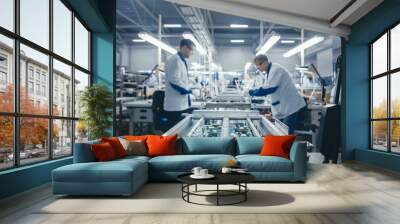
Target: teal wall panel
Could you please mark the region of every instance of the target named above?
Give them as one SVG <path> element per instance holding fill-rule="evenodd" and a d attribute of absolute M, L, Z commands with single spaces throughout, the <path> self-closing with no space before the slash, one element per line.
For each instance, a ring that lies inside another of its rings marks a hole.
<path fill-rule="evenodd" d="M 62 166 L 67 165 L 72 163 L 72 157 L 57 160 L 49 161 L 43 163 L 31 165 L 10 170 L 0 172 L 0 181 L 1 185 L 0 194 L 0 199 L 11 196 L 13 195 L 47 183 L 51 180 L 51 171 L 56 168 Z"/>
<path fill-rule="evenodd" d="M 115 76 L 114 72 L 115 68 L 114 52 L 114 37 L 113 33 L 92 33 L 92 78 L 93 84 L 102 84 L 108 86 L 112 92 L 115 97 L 115 91 L 114 84 Z M 116 125 L 112 125 L 109 130 L 110 134 L 113 134 L 115 130 L 114 127 Z M 112 119 L 115 123 L 115 103 L 113 109 L 113 117 L 109 119 Z"/>

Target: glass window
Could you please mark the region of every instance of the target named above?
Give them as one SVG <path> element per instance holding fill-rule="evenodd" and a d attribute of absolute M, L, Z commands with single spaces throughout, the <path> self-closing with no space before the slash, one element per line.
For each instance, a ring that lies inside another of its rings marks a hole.
<path fill-rule="evenodd" d="M 90 66 L 90 33 L 80 21 L 76 18 L 74 13 L 68 5 L 68 1 L 60 0 L 0 0 L 0 113 L 0 146 L 0 170 L 47 160 L 52 156 L 56 158 L 71 155 L 73 151 L 73 138 L 87 140 L 86 125 L 81 125 L 75 129 L 80 131 L 78 135 L 74 136 L 75 121 L 74 116 L 80 116 L 79 99 L 79 93 L 89 84 L 90 76 L 89 70 Z M 19 57 L 19 74 L 15 73 L 15 56 Z M 15 3 L 19 3 L 19 12 L 20 18 L 15 18 Z M 60 61 L 52 57 L 53 53 L 70 62 Z M 19 42 L 19 49 L 14 56 L 15 42 Z M 15 76 L 19 81 L 19 88 L 15 88 Z M 14 30 L 19 30 L 18 35 L 8 35 L 9 31 L 16 34 Z M 13 127 L 15 121 L 19 121 L 19 127 Z M 13 145 L 17 138 L 20 146 Z M 75 108 L 74 97 L 76 101 L 76 115 L 74 115 Z M 18 133 L 13 133 L 14 128 L 18 128 Z M 76 78 L 73 80 L 73 72 L 76 72 Z M 52 89 L 50 89 L 50 77 L 52 81 Z M 19 108 L 18 112 L 13 111 L 15 107 Z M 16 95 L 20 96 L 18 100 L 13 97 Z M 50 105 L 50 99 L 53 99 L 53 105 Z M 16 89 L 19 89 L 19 94 L 15 94 Z M 52 106 L 52 114 L 48 114 Z M 71 45 L 75 41 L 75 48 Z M 54 44 L 50 50 L 50 43 Z M 52 9 L 52 17 L 49 16 Z M 20 160 L 13 158 L 18 156 Z M 13 23 L 19 21 L 18 25 Z M 49 27 L 50 23 L 54 27 Z M 47 132 L 51 129 L 51 133 Z"/>
<path fill-rule="evenodd" d="M 383 73 L 387 71 L 387 34 L 384 34 L 383 36 L 379 38 L 376 42 L 373 43 L 372 48 L 373 55 L 372 56 L 372 64 L 373 76 Z"/>
<path fill-rule="evenodd" d="M 75 63 L 88 70 L 89 70 L 89 33 L 88 31 L 76 17 L 75 20 Z"/>
<path fill-rule="evenodd" d="M 31 82 L 28 82 L 28 86 L 29 92 L 28 90 L 29 94 L 34 94 L 34 86 L 33 82 L 29 81 Z"/>
<path fill-rule="evenodd" d="M 75 117 L 79 117 L 81 113 L 80 100 L 80 95 L 83 90 L 88 86 L 89 86 L 89 75 L 80 71 L 81 70 L 75 69 Z"/>
<path fill-rule="evenodd" d="M 392 120 L 391 123 L 391 151 L 396 153 L 400 153 L 400 120 Z"/>
<path fill-rule="evenodd" d="M 13 23 L 14 17 L 14 0 L 1 0 L 0 3 L 0 26 L 9 30 L 12 31 L 14 30 L 14 21 Z"/>
<path fill-rule="evenodd" d="M 0 80 L 0 112 L 14 112 L 14 78 L 12 58 L 13 58 L 13 40 L 2 35 L 0 35 Z M 0 12 L 1 14 L 1 9 Z"/>
<path fill-rule="evenodd" d="M 387 151 L 387 133 L 388 135 L 387 128 L 387 121 L 373 121 L 372 124 L 372 133 L 373 149 L 385 151 Z"/>
<path fill-rule="evenodd" d="M 32 66 L 29 66 L 29 70 L 28 71 L 29 75 L 29 79 L 32 79 L 33 81 L 34 77 L 34 70 Z"/>
<path fill-rule="evenodd" d="M 372 118 L 376 119 L 377 118 L 387 118 L 387 78 L 386 76 L 375 79 L 374 79 L 372 84 L 373 86 L 372 97 L 373 95 L 372 104 L 373 105 L 372 112 L 373 110 Z"/>
<path fill-rule="evenodd" d="M 21 117 L 20 120 L 20 163 L 25 164 L 34 163 L 40 161 L 49 159 L 48 146 L 48 119 L 43 118 L 39 118 Z"/>
<path fill-rule="evenodd" d="M 399 68 L 400 66 L 400 24 L 391 30 L 391 39 L 390 37 L 391 43 L 391 69 Z"/>
<path fill-rule="evenodd" d="M 85 121 L 86 120 L 77 120 L 79 121 L 75 121 L 75 142 L 80 142 L 87 141 L 88 139 L 88 132 L 87 125 Z"/>
<path fill-rule="evenodd" d="M 48 73 L 48 56 L 22 44 L 21 44 L 20 75 L 21 84 L 20 91 L 20 105 L 21 113 L 30 114 L 37 114 L 44 115 L 48 114 L 48 101 L 49 101 L 47 92 L 48 80 L 47 81 Z M 40 84 L 36 83 L 36 88 L 35 95 L 29 95 L 29 92 L 27 90 L 27 83 L 26 85 L 27 78 L 26 69 L 27 63 L 36 69 L 38 76 L 37 78 L 40 83 L 41 72 L 39 71 L 45 72 L 45 78 L 46 76 L 44 95 L 42 91 Z M 30 99 L 36 100 L 43 103 L 36 105 L 30 103 Z"/>
<path fill-rule="evenodd" d="M 59 61 L 54 59 L 53 62 L 53 80 L 54 78 L 53 85 L 53 114 L 59 116 L 68 117 L 72 117 L 72 88 L 63 88 L 64 82 L 58 80 L 65 80 L 65 83 L 72 83 L 72 70 L 71 66 L 65 64 Z M 58 101 L 59 94 L 58 90 L 60 90 L 61 97 L 62 97 L 61 101 L 62 102 Z M 65 107 L 64 113 L 63 114 L 60 108 Z M 65 97 L 67 99 L 62 99 Z M 67 85 L 70 86 L 72 85 Z"/>
<path fill-rule="evenodd" d="M 391 76 L 391 117 L 396 118 L 400 118 L 400 76 L 400 72 L 393 74 Z"/>
<path fill-rule="evenodd" d="M 39 45 L 45 48 L 48 48 L 49 44 L 49 0 L 34 0 L 36 1 L 28 0 L 20 0 L 20 32 L 22 36 Z"/>
<path fill-rule="evenodd" d="M 72 121 L 70 120 L 64 120 L 56 119 L 58 120 L 53 120 L 53 136 L 52 134 L 53 142 L 53 156 L 55 157 L 59 157 L 69 155 L 73 154 L 72 153 Z"/>
<path fill-rule="evenodd" d="M 0 166 L 0 170 L 3 169 L 7 168 L 12 167 L 14 163 L 13 140 L 14 135 L 13 128 L 14 130 L 13 121 L 13 117 L 9 116 L 0 116 Z"/>
<path fill-rule="evenodd" d="M 72 12 L 59 0 L 53 0 L 53 51 L 66 59 L 71 60 L 72 36 Z"/>

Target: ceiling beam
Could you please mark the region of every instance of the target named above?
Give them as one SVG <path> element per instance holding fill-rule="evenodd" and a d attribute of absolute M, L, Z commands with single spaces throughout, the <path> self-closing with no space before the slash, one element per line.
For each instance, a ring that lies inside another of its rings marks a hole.
<path fill-rule="evenodd" d="M 324 20 L 303 16 L 283 11 L 265 8 L 257 7 L 242 3 L 236 3 L 223 0 L 216 1 L 214 0 L 165 0 L 174 3 L 181 4 L 215 11 L 227 14 L 250 18 L 252 19 L 259 20 L 300 28 L 345 37 L 347 38 L 350 33 L 350 27 L 343 25 L 339 25 L 335 27 L 331 27 L 329 22 Z"/>
<path fill-rule="evenodd" d="M 146 7 L 143 2 L 140 1 L 142 0 L 136 0 L 135 3 L 136 3 L 152 18 L 158 25 L 158 17 L 154 14 L 151 12 L 151 10 Z"/>
<path fill-rule="evenodd" d="M 246 28 L 241 29 L 233 28 L 232 28 L 228 25 L 208 25 L 207 28 L 210 29 L 220 29 L 239 30 L 258 30 L 261 28 L 258 26 L 249 26 Z M 140 25 L 117 25 L 117 28 L 133 28 L 133 29 L 143 27 Z M 286 26 L 281 26 L 272 24 L 271 26 L 268 26 L 268 28 L 272 26 L 275 29 L 294 29 Z M 177 28 L 167 28 L 171 30 L 173 29 L 175 30 L 186 29 L 190 29 L 190 27 L 188 25 L 182 24 L 182 26 Z M 156 25 L 149 25 L 146 27 L 157 29 L 158 26 Z"/>
<path fill-rule="evenodd" d="M 337 26 L 345 20 L 361 7 L 363 5 L 367 2 L 369 1 L 367 0 L 352 0 L 345 6 L 336 14 L 330 19 L 330 25 L 331 27 L 335 27 Z"/>

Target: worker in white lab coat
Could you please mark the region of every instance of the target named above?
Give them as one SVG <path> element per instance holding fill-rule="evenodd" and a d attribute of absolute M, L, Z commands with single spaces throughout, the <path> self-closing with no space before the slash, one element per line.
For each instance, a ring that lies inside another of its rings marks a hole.
<path fill-rule="evenodd" d="M 187 59 L 192 55 L 194 44 L 191 40 L 187 39 L 181 39 L 178 53 L 170 57 L 167 61 L 165 65 L 165 86 L 164 109 L 168 119 L 167 123 L 169 128 L 173 126 L 181 120 L 183 119 L 182 113 L 192 113 L 190 95 L 192 91 L 189 86 L 189 81 L 188 64 Z"/>
<path fill-rule="evenodd" d="M 307 109 L 305 101 L 296 88 L 287 70 L 280 65 L 269 61 L 267 56 L 262 54 L 255 57 L 254 63 L 259 71 L 261 71 L 263 78 L 263 84 L 261 87 L 249 90 L 249 95 L 254 96 L 269 96 L 271 100 L 271 111 L 273 116 L 286 124 L 289 128 L 289 133 L 293 134 L 295 128 L 299 122 L 299 114 Z"/>

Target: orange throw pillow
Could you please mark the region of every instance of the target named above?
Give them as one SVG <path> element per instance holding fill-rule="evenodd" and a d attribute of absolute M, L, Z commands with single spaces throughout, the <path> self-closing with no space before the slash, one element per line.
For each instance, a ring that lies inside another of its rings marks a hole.
<path fill-rule="evenodd" d="M 152 157 L 166 155 L 176 155 L 176 145 L 177 135 L 169 136 L 168 136 L 149 135 L 147 138 L 148 156 Z"/>
<path fill-rule="evenodd" d="M 138 141 L 138 140 L 142 141 L 146 141 L 147 137 L 148 137 L 147 135 L 137 136 L 129 135 L 125 135 L 127 136 L 123 136 L 123 138 L 129 141 Z"/>
<path fill-rule="evenodd" d="M 109 138 L 103 137 L 101 140 L 101 142 L 109 142 L 112 147 L 117 157 L 118 158 L 125 157 L 126 155 L 126 151 L 123 147 L 123 145 L 122 145 L 117 137 L 107 137 Z"/>
<path fill-rule="evenodd" d="M 290 150 L 292 145 L 296 138 L 296 135 L 278 136 L 266 135 L 268 136 L 264 136 L 264 142 L 263 147 L 260 153 L 261 156 L 276 156 L 283 157 L 287 159 L 290 159 Z"/>
<path fill-rule="evenodd" d="M 96 159 L 96 160 L 100 162 L 113 160 L 117 158 L 117 157 L 113 148 L 111 144 L 107 142 L 102 142 L 104 143 L 94 144 L 91 145 L 91 149 Z"/>

